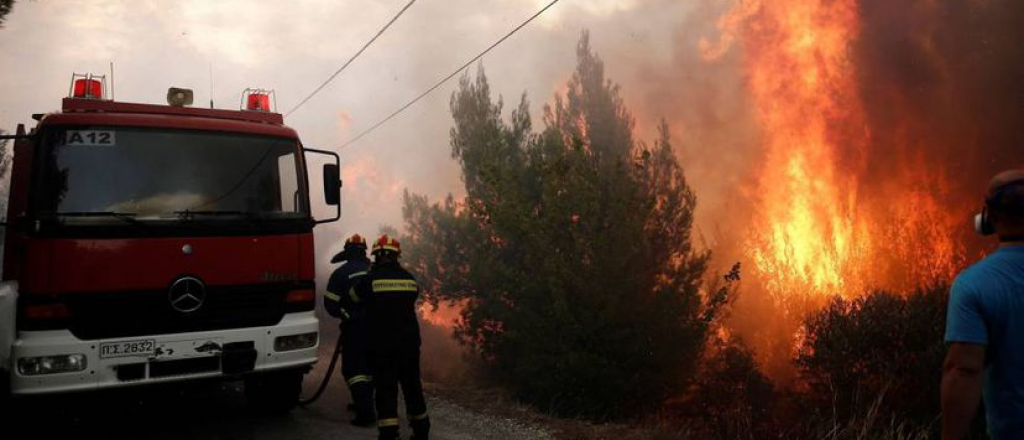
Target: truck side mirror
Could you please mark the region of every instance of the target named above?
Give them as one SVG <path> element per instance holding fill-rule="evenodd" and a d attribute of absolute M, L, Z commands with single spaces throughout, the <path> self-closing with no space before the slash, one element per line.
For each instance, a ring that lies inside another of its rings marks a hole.
<path fill-rule="evenodd" d="M 328 156 L 331 160 L 323 165 L 322 174 L 325 204 L 334 207 L 335 214 L 331 218 L 314 219 L 316 224 L 330 223 L 339 220 L 341 215 L 341 185 L 340 157 L 336 152 L 308 148 L 304 148 L 304 152 L 308 155 L 311 154 L 324 156 Z M 313 182 L 309 182 L 309 187 L 313 187 Z"/>
<path fill-rule="evenodd" d="M 332 206 L 340 205 L 340 193 L 342 184 L 340 178 L 340 167 L 336 164 L 325 164 L 323 167 L 323 178 L 325 203 Z"/>

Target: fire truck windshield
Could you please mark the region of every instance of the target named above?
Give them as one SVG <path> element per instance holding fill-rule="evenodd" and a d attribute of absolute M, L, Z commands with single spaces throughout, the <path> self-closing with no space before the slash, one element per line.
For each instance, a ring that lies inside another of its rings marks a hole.
<path fill-rule="evenodd" d="M 269 223 L 310 219 L 297 141 L 291 139 L 231 133 L 143 128 L 89 126 L 85 127 L 52 127 L 43 133 L 39 164 L 36 170 L 34 211 L 38 217 L 60 225 L 108 225 L 128 226 L 193 223 Z"/>

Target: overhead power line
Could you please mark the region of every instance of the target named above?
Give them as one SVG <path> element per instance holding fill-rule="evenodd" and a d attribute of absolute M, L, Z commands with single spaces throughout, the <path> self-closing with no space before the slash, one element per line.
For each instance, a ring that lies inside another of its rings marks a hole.
<path fill-rule="evenodd" d="M 434 91 L 466 69 L 520 30 L 540 16 L 561 0 L 553 0 L 546 6 L 501 38 L 485 50 L 467 62 L 443 79 L 388 116 L 345 143 L 340 148 L 345 148 L 361 139 L 403 112 Z"/>
<path fill-rule="evenodd" d="M 297 110 L 312 98 L 332 81 L 341 73 L 356 59 L 400 18 L 417 0 L 410 0 L 386 25 L 382 28 L 356 53 L 345 63 L 321 84 L 316 89 L 284 115 L 288 116 Z"/>

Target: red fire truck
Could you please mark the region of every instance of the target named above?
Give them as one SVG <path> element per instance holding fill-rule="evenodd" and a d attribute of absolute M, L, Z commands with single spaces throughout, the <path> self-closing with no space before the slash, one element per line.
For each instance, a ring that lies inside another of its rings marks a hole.
<path fill-rule="evenodd" d="M 0 381 L 8 398 L 216 378 L 242 378 L 249 403 L 268 410 L 288 410 L 297 402 L 303 376 L 316 361 L 319 338 L 315 306 L 313 227 L 340 217 L 339 159 L 335 153 L 304 148 L 295 131 L 283 124 L 283 116 L 271 110 L 271 91 L 251 89 L 244 92 L 240 111 L 190 107 L 190 90 L 170 89 L 167 105 L 124 103 L 105 99 L 106 78 L 75 74 L 61 112 L 32 116 L 39 122 L 29 133 L 20 125 L 14 139 L 0 303 Z M 307 156 L 315 154 L 322 165 L 323 195 L 311 205 Z M 326 219 L 313 219 L 314 207 L 331 213 Z"/>

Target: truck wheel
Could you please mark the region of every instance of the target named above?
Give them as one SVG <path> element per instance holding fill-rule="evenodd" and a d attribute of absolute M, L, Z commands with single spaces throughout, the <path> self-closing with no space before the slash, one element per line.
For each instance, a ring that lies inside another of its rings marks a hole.
<path fill-rule="evenodd" d="M 301 392 L 303 377 L 303 371 L 283 371 L 277 372 L 254 374 L 245 377 L 245 392 L 248 405 L 258 412 L 266 414 L 285 414 L 296 406 Z"/>

